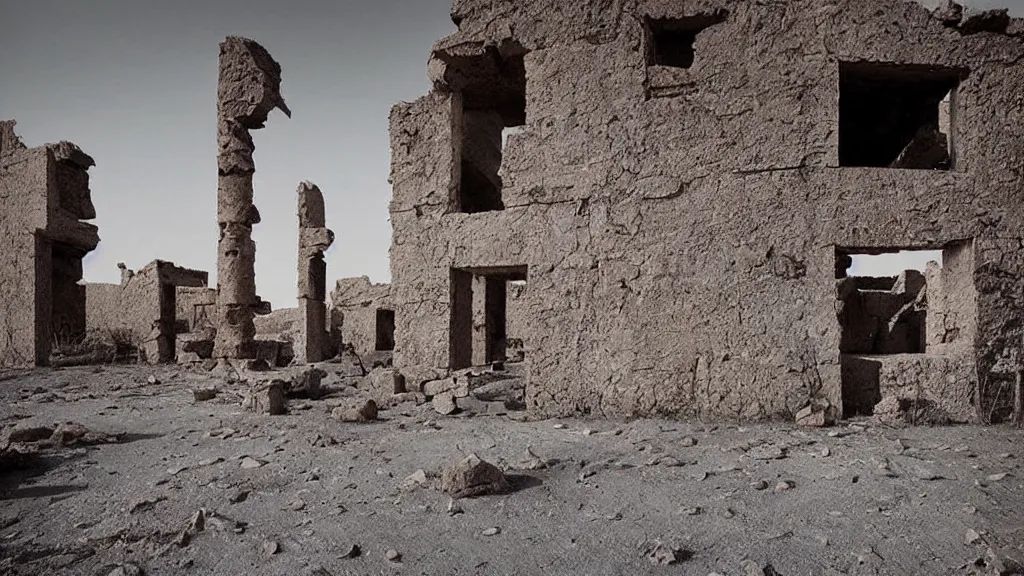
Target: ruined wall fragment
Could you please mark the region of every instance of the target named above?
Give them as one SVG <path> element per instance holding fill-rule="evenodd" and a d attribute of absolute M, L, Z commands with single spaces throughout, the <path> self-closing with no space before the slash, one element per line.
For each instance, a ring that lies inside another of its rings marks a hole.
<path fill-rule="evenodd" d="M 395 346 L 395 309 L 391 299 L 390 284 L 373 284 L 367 276 L 337 280 L 335 288 L 331 294 L 331 329 L 343 346 L 351 346 L 354 352 L 361 357 L 370 357 L 376 352 L 391 353 Z"/>
<path fill-rule="evenodd" d="M 329 355 L 329 342 L 326 312 L 326 265 L 324 253 L 334 241 L 334 233 L 326 227 L 323 195 L 317 186 L 309 182 L 301 182 L 297 190 L 299 229 L 298 264 L 298 299 L 301 322 L 300 339 L 296 347 L 296 359 L 301 362 L 320 362 Z"/>
<path fill-rule="evenodd" d="M 140 349 L 140 359 L 152 363 L 167 362 L 175 360 L 180 320 L 188 324 L 190 319 L 187 313 L 181 314 L 178 298 L 182 290 L 188 290 L 187 294 L 208 294 L 210 289 L 206 288 L 209 275 L 205 272 L 181 268 L 168 261 L 157 260 L 125 277 L 121 284 L 88 283 L 84 286 L 85 296 L 86 325 L 90 331 L 99 331 Z"/>
<path fill-rule="evenodd" d="M 722 1 L 590 0 L 575 3 L 460 0 L 452 8 L 458 31 L 434 45 L 428 71 L 435 87 L 429 95 L 392 108 L 392 291 L 397 320 L 395 365 L 416 384 L 417 373 L 448 370 L 452 358 L 453 288 L 459 270 L 527 267 L 527 288 L 521 299 L 529 378 L 527 399 L 534 414 L 662 415 L 746 419 L 789 417 L 815 397 L 843 405 L 835 274 L 838 247 L 862 250 L 938 249 L 964 242 L 968 289 L 959 275 L 939 288 L 957 287 L 958 296 L 942 296 L 958 344 L 943 347 L 941 361 L 919 362 L 921 386 L 934 388 L 935 403 L 962 402 L 996 363 L 1024 345 L 1024 284 L 1022 174 L 1010 158 L 1024 157 L 1024 41 L 1019 20 L 951 26 L 918 4 L 901 0 L 763 3 Z M 936 103 L 935 124 L 948 125 L 949 164 L 933 170 L 887 168 L 908 142 L 889 142 L 894 157 L 876 166 L 851 165 L 840 152 L 849 122 L 841 122 L 840 104 L 850 70 L 856 79 L 906 96 L 921 78 L 928 79 L 927 102 L 943 99 L 937 88 L 950 88 L 947 114 Z M 500 109 L 507 136 L 500 165 L 502 208 L 472 213 L 460 209 L 465 112 Z M 525 76 L 525 108 L 517 119 L 509 96 L 520 59 Z M 657 56 L 666 47 L 690 51 L 688 59 L 666 60 Z"/>
<path fill-rule="evenodd" d="M 260 222 L 260 215 L 253 202 L 254 146 L 250 130 L 262 128 L 272 110 L 277 107 L 290 117 L 290 113 L 280 93 L 281 68 L 265 49 L 254 41 L 230 35 L 220 46 L 218 97 L 218 219 L 220 230 L 218 249 L 218 315 L 215 356 L 226 358 L 255 358 L 253 318 L 260 304 L 256 292 L 254 267 L 255 259 L 255 242 L 251 239 L 252 226 Z"/>
<path fill-rule="evenodd" d="M 3 239 L 3 259 L 0 265 L 0 366 L 42 365 L 48 363 L 55 340 L 61 345 L 80 340 L 85 336 L 85 314 L 84 291 L 78 283 L 82 277 L 82 258 L 97 247 L 99 238 L 96 226 L 88 222 L 96 216 L 91 200 L 88 169 L 96 164 L 94 160 L 71 142 L 61 142 L 28 149 L 16 134 L 13 121 L 0 122 L 0 235 Z"/>

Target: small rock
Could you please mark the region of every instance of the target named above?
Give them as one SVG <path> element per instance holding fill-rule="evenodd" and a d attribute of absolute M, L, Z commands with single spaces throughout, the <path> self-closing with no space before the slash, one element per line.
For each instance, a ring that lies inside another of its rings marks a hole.
<path fill-rule="evenodd" d="M 268 383 L 258 383 L 251 388 L 242 404 L 245 410 L 259 414 L 282 415 L 287 413 L 287 403 L 285 391 L 285 383 L 280 380 L 274 380 Z"/>
<path fill-rule="evenodd" d="M 167 472 L 170 475 L 175 476 L 180 473 L 189 469 L 190 466 L 184 465 L 173 467 L 168 469 Z"/>
<path fill-rule="evenodd" d="M 462 506 L 454 499 L 450 498 L 447 507 L 447 512 L 449 516 L 453 516 L 464 513 Z"/>
<path fill-rule="evenodd" d="M 444 393 L 433 396 L 431 403 L 436 412 L 442 415 L 452 415 L 457 409 L 455 401 L 455 397 L 453 392 L 444 392 Z"/>
<path fill-rule="evenodd" d="M 985 479 L 990 482 L 996 482 L 1002 480 L 1008 476 L 1008 473 L 998 473 L 992 474 Z"/>
<path fill-rule="evenodd" d="M 38 441 L 48 439 L 54 434 L 54 428 L 42 427 L 35 427 L 16 429 L 11 432 L 8 440 L 13 443 L 29 443 Z"/>
<path fill-rule="evenodd" d="M 510 487 L 502 471 L 495 466 L 482 460 L 473 453 L 464 459 L 445 471 L 442 477 L 442 490 L 456 498 L 464 498 L 504 492 Z"/>
<path fill-rule="evenodd" d="M 792 482 L 786 481 L 779 481 L 773 490 L 777 493 L 779 493 L 787 491 L 794 487 Z"/>
<path fill-rule="evenodd" d="M 198 465 L 202 467 L 213 465 L 224 461 L 224 459 L 220 457 L 206 459 L 199 461 Z"/>
<path fill-rule="evenodd" d="M 306 507 L 306 503 L 300 499 L 298 499 L 293 501 L 288 504 L 288 509 L 294 511 L 301 511 Z"/>
<path fill-rule="evenodd" d="M 965 536 L 964 541 L 965 545 L 972 545 L 976 543 L 981 539 L 981 535 L 976 531 L 972 529 L 968 529 Z"/>
<path fill-rule="evenodd" d="M 203 532 L 205 528 L 205 510 L 201 509 L 195 513 L 190 520 L 189 525 L 189 530 L 193 533 Z"/>
<path fill-rule="evenodd" d="M 679 442 L 681 446 L 686 447 L 692 447 L 697 445 L 697 440 L 691 436 L 684 436 Z"/>
<path fill-rule="evenodd" d="M 690 516 L 695 516 L 701 513 L 701 507 L 688 507 L 681 510 L 682 514 Z"/>
<path fill-rule="evenodd" d="M 352 544 L 346 549 L 344 551 L 339 557 L 343 559 L 350 559 L 355 558 L 361 555 L 361 551 L 360 547 L 356 544 Z"/>
<path fill-rule="evenodd" d="M 500 534 L 501 530 L 499 527 L 492 527 L 483 531 L 482 534 L 485 536 L 494 536 Z"/>
<path fill-rule="evenodd" d="M 362 422 L 370 422 L 376 420 L 378 415 L 378 407 L 375 401 L 371 400 L 367 400 L 363 406 L 359 408 L 343 407 L 335 408 L 331 416 L 343 422 L 349 422 L 353 423 Z"/>
<path fill-rule="evenodd" d="M 274 555 L 278 553 L 280 549 L 279 545 L 276 541 L 270 540 L 265 540 L 262 545 L 262 550 L 265 556 L 269 557 Z"/>
<path fill-rule="evenodd" d="M 753 489 L 760 491 L 767 489 L 769 485 L 767 481 L 763 480 L 759 480 L 750 484 Z"/>
<path fill-rule="evenodd" d="M 397 550 L 393 549 L 388 549 L 385 553 L 385 559 L 391 562 L 400 562 L 401 558 L 401 554 Z"/>
<path fill-rule="evenodd" d="M 251 457 L 247 456 L 241 460 L 240 467 L 243 469 L 253 469 L 258 468 L 264 465 L 264 463 Z"/>
<path fill-rule="evenodd" d="M 158 503 L 167 500 L 167 496 L 157 496 L 157 497 L 139 500 L 132 503 L 129 508 L 129 514 L 145 511 L 153 508 Z"/>
<path fill-rule="evenodd" d="M 827 400 L 821 399 L 814 399 L 806 406 L 797 412 L 795 419 L 798 425 L 808 427 L 824 427 L 833 425 L 836 418 L 836 411 Z"/>
<path fill-rule="evenodd" d="M 659 565 L 673 565 L 688 560 L 693 554 L 686 550 L 666 546 L 659 543 L 654 549 L 649 552 L 648 557 L 652 564 Z"/>
<path fill-rule="evenodd" d="M 425 470 L 419 469 L 405 478 L 403 482 L 403 488 L 409 489 L 426 484 L 427 480 Z"/>
<path fill-rule="evenodd" d="M 193 389 L 192 391 L 195 402 L 202 402 L 212 400 L 217 397 L 217 390 L 213 388 L 209 388 L 205 389 Z"/>
<path fill-rule="evenodd" d="M 150 375 L 147 379 L 147 383 L 151 385 L 155 385 L 160 383 L 160 380 L 154 375 Z"/>
<path fill-rule="evenodd" d="M 251 491 L 247 490 L 242 490 L 233 494 L 229 498 L 229 502 L 233 504 L 244 502 L 248 497 Z"/>

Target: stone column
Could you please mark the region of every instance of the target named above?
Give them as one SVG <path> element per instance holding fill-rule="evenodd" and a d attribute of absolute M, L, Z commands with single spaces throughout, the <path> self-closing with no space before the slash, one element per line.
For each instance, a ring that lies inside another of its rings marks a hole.
<path fill-rule="evenodd" d="M 302 324 L 295 352 L 296 361 L 308 363 L 323 361 L 327 356 L 328 338 L 326 319 L 326 265 L 323 254 L 334 242 L 334 233 L 326 228 L 324 200 L 321 192 L 315 184 L 308 182 L 301 182 L 298 188 L 299 243 L 298 250 L 298 301 L 300 317 Z"/>
<path fill-rule="evenodd" d="M 260 301 L 256 295 L 254 264 L 256 248 L 251 236 L 253 225 L 260 222 L 260 215 L 253 203 L 254 145 L 249 130 L 263 128 L 271 110 L 279 107 L 289 118 L 291 114 L 280 93 L 281 67 L 259 43 L 245 38 L 230 36 L 220 45 L 218 99 L 218 219 L 220 230 L 217 265 L 218 272 L 217 327 L 214 356 L 220 358 L 250 359 L 256 356 L 254 316 Z"/>

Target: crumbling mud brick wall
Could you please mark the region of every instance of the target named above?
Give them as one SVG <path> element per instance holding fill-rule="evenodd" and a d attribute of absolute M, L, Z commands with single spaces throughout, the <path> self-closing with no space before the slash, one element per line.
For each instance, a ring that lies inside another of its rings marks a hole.
<path fill-rule="evenodd" d="M 85 285 L 88 329 L 106 332 L 119 331 L 130 335 L 131 341 L 139 346 L 144 360 L 151 363 L 174 361 L 179 324 L 177 297 L 182 286 L 202 291 L 207 286 L 208 273 L 179 267 L 170 262 L 156 260 L 136 272 L 125 270 L 120 284 L 89 283 Z"/>
<path fill-rule="evenodd" d="M 980 389 L 997 359 L 1019 349 L 1024 335 L 1024 203 L 1024 26 L 1002 14 L 969 17 L 949 11 L 933 14 L 919 4 L 897 0 L 754 2 L 734 0 L 585 0 L 569 3 L 550 0 L 457 0 L 451 14 L 459 30 L 436 44 L 427 70 L 435 86 L 427 96 L 392 109 L 392 291 L 397 323 L 395 365 L 414 382 L 465 359 L 466 277 L 526 277 L 524 315 L 529 407 L 534 414 L 668 415 L 742 419 L 789 418 L 815 397 L 842 409 L 836 259 L 849 253 L 967 246 L 971 256 L 964 293 L 967 347 L 945 351 L 970 367 L 968 378 L 955 378 L 953 396 Z M 947 98 L 949 115 L 938 113 Z"/>
<path fill-rule="evenodd" d="M 216 311 L 216 289 L 205 287 L 191 287 L 183 286 L 176 289 L 176 316 L 178 324 L 185 320 L 187 324 L 186 332 L 194 332 L 203 327 L 215 327 L 217 318 Z"/>
<path fill-rule="evenodd" d="M 351 345 L 355 353 L 362 357 L 377 352 L 389 352 L 394 350 L 396 314 L 391 300 L 390 285 L 373 283 L 367 276 L 337 280 L 335 288 L 331 295 L 331 331 L 339 345 Z"/>
<path fill-rule="evenodd" d="M 95 165 L 95 161 L 72 143 L 62 142 L 28 149 L 15 134 L 13 121 L 0 122 L 0 271 L 0 366 L 46 365 L 56 338 L 61 343 L 82 339 L 85 333 L 85 292 L 79 282 L 82 278 L 82 258 L 99 244 L 98 228 L 86 221 L 96 218 L 89 187 L 88 169 Z"/>

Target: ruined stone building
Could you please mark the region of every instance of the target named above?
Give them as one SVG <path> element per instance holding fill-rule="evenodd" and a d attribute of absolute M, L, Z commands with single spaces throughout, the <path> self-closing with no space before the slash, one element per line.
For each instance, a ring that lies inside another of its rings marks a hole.
<path fill-rule="evenodd" d="M 85 284 L 86 302 L 86 326 L 90 330 L 127 332 L 130 342 L 141 350 L 141 359 L 151 363 L 170 362 L 176 360 L 177 334 L 189 332 L 196 319 L 195 310 L 191 315 L 179 307 L 178 299 L 182 289 L 193 291 L 207 290 L 208 273 L 179 267 L 170 262 L 156 260 L 136 272 L 121 265 L 122 275 L 120 284 L 90 283 Z M 188 305 L 191 292 L 185 292 L 183 305 Z"/>
<path fill-rule="evenodd" d="M 1024 27 L 1001 10 L 970 15 L 951 5 L 934 12 L 904 0 L 752 2 L 736 0 L 531 0 L 456 0 L 451 15 L 459 30 L 435 45 L 427 67 L 434 87 L 424 98 L 394 106 L 390 120 L 392 147 L 392 280 L 386 308 L 371 303 L 359 323 L 370 324 L 380 308 L 394 312 L 394 362 L 411 387 L 450 371 L 505 358 L 509 327 L 508 283 L 522 287 L 516 306 L 528 371 L 527 404 L 536 415 L 659 415 L 751 419 L 789 417 L 811 403 L 849 414 L 872 410 L 884 398 L 956 421 L 992 416 L 1010 401 L 1005 382 L 1015 370 L 1024 330 Z M 847 277 L 853 257 L 926 248 L 942 252 L 941 265 L 891 278 Z"/>
<path fill-rule="evenodd" d="M 15 134 L 13 121 L 0 122 L 0 237 L 3 243 L 0 270 L 0 367 L 46 365 L 54 344 L 82 338 L 86 329 L 85 288 L 81 285 L 83 256 L 96 248 L 99 241 L 97 227 L 88 222 L 97 216 L 91 198 L 88 169 L 96 163 L 74 144 L 67 141 L 28 149 Z"/>

